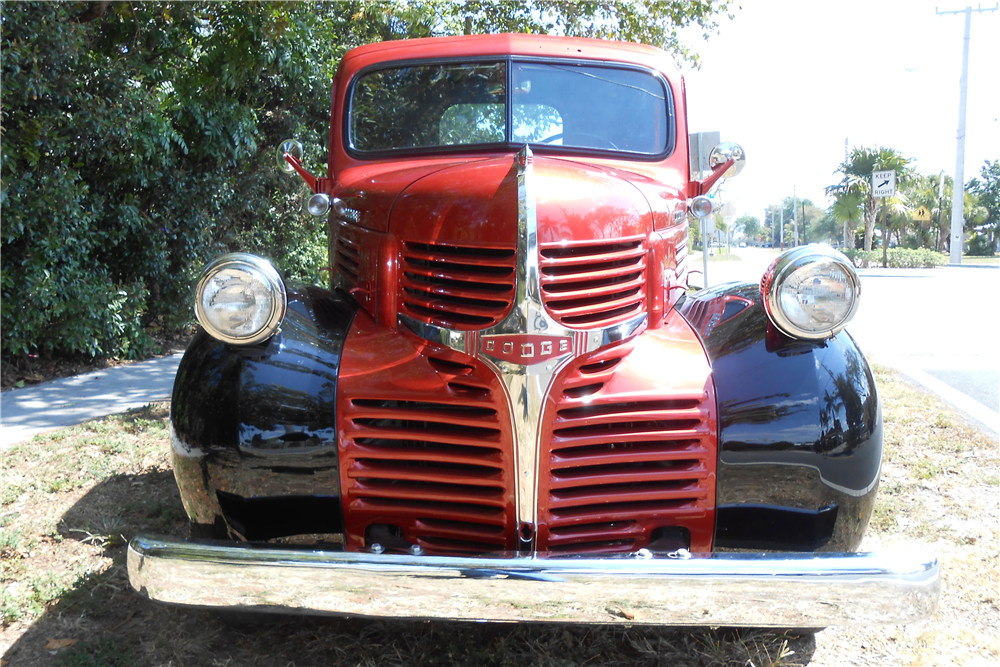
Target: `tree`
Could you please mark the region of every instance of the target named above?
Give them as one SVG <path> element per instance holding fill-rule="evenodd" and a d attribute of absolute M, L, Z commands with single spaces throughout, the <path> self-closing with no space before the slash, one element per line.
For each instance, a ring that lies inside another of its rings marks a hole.
<path fill-rule="evenodd" d="M 905 223 L 908 218 L 910 210 L 905 197 L 899 189 L 896 196 L 883 198 L 882 211 L 881 245 L 882 249 L 882 267 L 886 269 L 888 262 L 888 248 L 891 243 L 891 226 L 894 222 L 897 227 L 902 227 L 905 234 Z"/>
<path fill-rule="evenodd" d="M 762 235 L 766 243 L 771 243 L 776 247 L 780 246 L 781 241 L 778 236 L 778 229 L 781 223 L 781 207 L 777 205 L 768 205 L 765 209 L 765 216 L 762 224 L 763 228 Z"/>
<path fill-rule="evenodd" d="M 804 245 L 809 243 L 829 241 L 831 236 L 826 222 L 827 216 L 826 212 L 816 207 L 810 199 L 804 198 L 797 201 L 797 209 L 794 214 L 794 219 L 798 221 L 799 244 Z M 796 200 L 786 200 L 791 207 L 795 208 Z M 793 228 L 793 242 L 794 240 L 794 226 Z"/>
<path fill-rule="evenodd" d="M 470 15 L 475 32 L 522 31 L 584 35 L 658 44 L 693 62 L 697 57 L 678 40 L 680 29 L 698 27 L 707 35 L 728 11 L 730 1 L 641 0 L 628 3 L 536 0 L 520 3 L 473 1 L 351 1 L 331 3 L 199 2 L 2 2 L 0 69 L 2 73 L 2 256 L 0 321 L 4 357 L 32 353 L 140 356 L 150 347 L 149 327 L 175 327 L 190 320 L 190 289 L 203 263 L 222 251 L 244 250 L 268 255 L 287 276 L 316 283 L 326 262 L 325 230 L 301 214 L 302 185 L 275 172 L 273 150 L 282 139 L 294 136 L 313 148 L 305 158 L 311 171 L 322 172 L 328 135 L 330 82 L 345 50 L 365 43 L 399 38 L 462 33 Z"/>
<path fill-rule="evenodd" d="M 911 160 L 904 157 L 896 150 L 882 147 L 870 148 L 861 147 L 852 149 L 848 160 L 841 164 L 835 173 L 840 173 L 843 177 L 840 183 L 826 187 L 827 194 L 836 197 L 842 193 L 856 194 L 862 207 L 865 226 L 864 247 L 866 251 L 871 250 L 875 227 L 878 202 L 872 191 L 871 176 L 874 171 L 893 170 L 897 173 L 897 189 L 904 184 L 910 173 L 908 166 Z"/>
<path fill-rule="evenodd" d="M 838 220 L 829 212 L 812 205 L 806 205 L 804 216 L 806 222 L 805 229 L 800 236 L 800 243 L 823 243 L 834 245 L 841 240 L 841 226 Z"/>
<path fill-rule="evenodd" d="M 776 246 L 783 244 L 788 247 L 794 246 L 795 240 L 796 221 L 798 223 L 799 245 L 826 239 L 827 234 L 820 227 L 825 216 L 824 212 L 813 204 L 811 200 L 805 198 L 796 200 L 792 197 L 786 197 L 777 205 L 770 205 L 766 207 L 762 230 Z M 783 221 L 784 227 L 780 240 L 776 231 Z"/>
<path fill-rule="evenodd" d="M 940 232 L 940 224 L 946 217 L 950 207 L 951 181 L 945 176 L 944 196 L 942 198 L 941 176 L 937 175 L 913 174 L 903 188 L 903 192 L 908 201 L 911 212 L 924 208 L 930 213 L 930 221 L 916 221 L 912 236 L 902 236 L 899 240 L 900 245 L 916 248 L 940 249 L 944 240 Z"/>
<path fill-rule="evenodd" d="M 654 45 L 664 49 L 680 59 L 698 65 L 698 55 L 681 41 L 681 30 L 696 25 L 706 40 L 718 29 L 718 16 L 734 16 L 729 12 L 734 0 L 642 0 L 630 2 L 603 1 L 571 2 L 564 0 L 528 0 L 520 2 L 509 2 L 493 0 L 462 0 L 455 2 L 431 1 L 407 3 L 421 11 L 440 12 L 441 34 L 462 34 L 466 16 L 472 16 L 472 33 L 523 32 L 553 34 L 637 42 Z"/>
<path fill-rule="evenodd" d="M 748 214 L 744 214 L 735 220 L 733 225 L 735 233 L 743 233 L 750 242 L 760 240 L 760 236 L 763 231 L 759 218 Z"/>
<path fill-rule="evenodd" d="M 991 252 L 995 252 L 998 242 L 998 231 L 1000 231 L 1000 159 L 991 162 L 986 160 L 978 177 L 971 179 L 967 186 L 967 191 L 974 194 L 985 213 L 985 218 L 980 224 L 980 232 L 987 238 Z"/>
<path fill-rule="evenodd" d="M 113 4 L 95 17 L 88 9 L 81 20 L 79 3 L 3 3 L 3 169 L 5 217 L 3 231 L 3 342 L 5 354 L 52 351 L 124 356 L 140 356 L 151 343 L 144 330 L 153 323 L 178 324 L 190 318 L 185 303 L 198 270 L 210 256 L 235 246 L 258 251 L 277 235 L 285 242 L 268 246 L 278 264 L 292 277 L 313 278 L 315 257 L 308 257 L 309 247 L 322 247 L 297 213 L 296 195 L 262 158 L 283 135 L 298 134 L 321 145 L 332 54 L 311 51 L 318 24 L 314 16 L 286 5 L 206 3 Z"/>
<path fill-rule="evenodd" d="M 794 240 L 793 213 L 794 201 L 792 197 L 787 197 L 779 204 L 771 204 L 766 207 L 763 225 L 766 236 L 766 242 L 773 243 L 773 247 L 790 247 Z"/>
<path fill-rule="evenodd" d="M 863 221 L 862 196 L 859 192 L 842 191 L 835 194 L 835 199 L 830 211 L 834 218 L 843 223 L 842 232 L 843 247 L 853 249 L 855 245 L 855 231 L 859 222 Z"/>

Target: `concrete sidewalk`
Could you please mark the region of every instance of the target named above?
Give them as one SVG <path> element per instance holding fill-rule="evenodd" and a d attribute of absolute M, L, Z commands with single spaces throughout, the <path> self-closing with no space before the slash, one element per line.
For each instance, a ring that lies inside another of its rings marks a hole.
<path fill-rule="evenodd" d="M 170 398 L 174 379 L 182 354 L 181 353 L 137 363 L 119 366 L 78 376 L 45 382 L 25 388 L 9 390 L 0 394 L 0 449 L 29 438 L 38 433 L 81 423 L 88 420 L 120 412 Z"/>

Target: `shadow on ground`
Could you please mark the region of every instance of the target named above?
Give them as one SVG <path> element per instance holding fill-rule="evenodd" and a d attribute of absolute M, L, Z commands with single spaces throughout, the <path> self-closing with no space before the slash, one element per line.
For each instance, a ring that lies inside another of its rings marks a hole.
<path fill-rule="evenodd" d="M 324 618 L 257 614 L 248 622 L 225 620 L 207 611 L 160 606 L 138 596 L 127 583 L 125 539 L 139 532 L 179 536 L 187 529 L 172 473 L 166 472 L 113 476 L 92 489 L 65 513 L 57 527 L 67 546 L 74 540 L 103 547 L 104 570 L 80 578 L 23 633 L 2 657 L 10 667 L 53 665 L 131 667 L 167 665 L 301 667 L 309 665 L 586 665 L 754 666 L 808 664 L 815 649 L 814 636 L 751 630 L 734 631 L 551 624 L 500 624 Z"/>

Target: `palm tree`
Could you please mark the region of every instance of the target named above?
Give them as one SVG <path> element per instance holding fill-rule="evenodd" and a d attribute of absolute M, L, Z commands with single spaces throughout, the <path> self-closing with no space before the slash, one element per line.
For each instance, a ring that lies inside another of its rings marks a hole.
<path fill-rule="evenodd" d="M 870 148 L 861 147 L 852 149 L 848 159 L 838 167 L 837 172 L 843 175 L 841 182 L 826 188 L 827 195 L 837 196 L 842 193 L 850 193 L 858 195 L 863 208 L 865 227 L 864 248 L 867 252 L 871 249 L 875 226 L 878 202 L 873 194 L 871 181 L 872 171 L 895 170 L 897 174 L 897 187 L 901 186 L 909 176 L 908 164 L 912 161 L 894 149 L 882 147 Z"/>
<path fill-rule="evenodd" d="M 844 191 L 835 195 L 835 200 L 831 210 L 832 215 L 838 220 L 843 221 L 843 243 L 845 248 L 854 248 L 854 232 L 858 224 L 863 218 L 861 207 L 862 198 L 860 193 Z"/>
<path fill-rule="evenodd" d="M 902 233 L 896 232 L 902 246 L 902 238 L 905 234 L 905 222 L 911 211 L 907 198 L 901 191 L 897 190 L 896 196 L 884 199 L 882 218 L 882 237 L 881 241 L 883 252 L 882 267 L 887 268 L 887 253 L 890 242 L 891 233 L 890 228 L 891 220 L 897 221 L 902 229 Z"/>
<path fill-rule="evenodd" d="M 912 210 L 924 208 L 930 213 L 930 220 L 916 222 L 915 245 L 919 247 L 937 250 L 938 246 L 934 233 L 936 227 L 935 220 L 941 220 L 941 207 L 939 198 L 940 188 L 940 175 L 914 174 L 903 189 Z M 900 244 L 906 244 L 905 234 L 900 240 Z"/>

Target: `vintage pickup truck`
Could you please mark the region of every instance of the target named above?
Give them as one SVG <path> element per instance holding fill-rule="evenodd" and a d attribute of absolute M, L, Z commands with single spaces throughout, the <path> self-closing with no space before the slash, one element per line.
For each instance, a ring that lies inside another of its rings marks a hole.
<path fill-rule="evenodd" d="M 389 42 L 360 47 L 346 54 L 334 81 L 327 176 L 315 177 L 301 165 L 301 146 L 290 140 L 280 148 L 280 162 L 312 188 L 309 210 L 328 219 L 331 284 L 324 287 L 286 282 L 266 259 L 238 252 L 210 262 L 197 286 L 195 311 L 202 326 L 178 370 L 171 408 L 173 466 L 193 535 L 188 542 L 136 536 L 129 548 L 132 587 L 153 600 L 191 606 L 383 617 L 797 627 L 918 621 L 933 612 L 940 586 L 937 559 L 917 553 L 856 553 L 872 512 L 881 467 L 883 428 L 877 390 L 866 359 L 844 329 L 859 304 L 860 282 L 847 258 L 823 246 L 801 246 L 779 256 L 758 283 L 690 289 L 689 220 L 711 214 L 710 188 L 745 162 L 738 145 L 717 146 L 708 177 L 691 176 L 684 80 L 663 50 L 634 44 L 528 35 L 492 35 Z"/>

